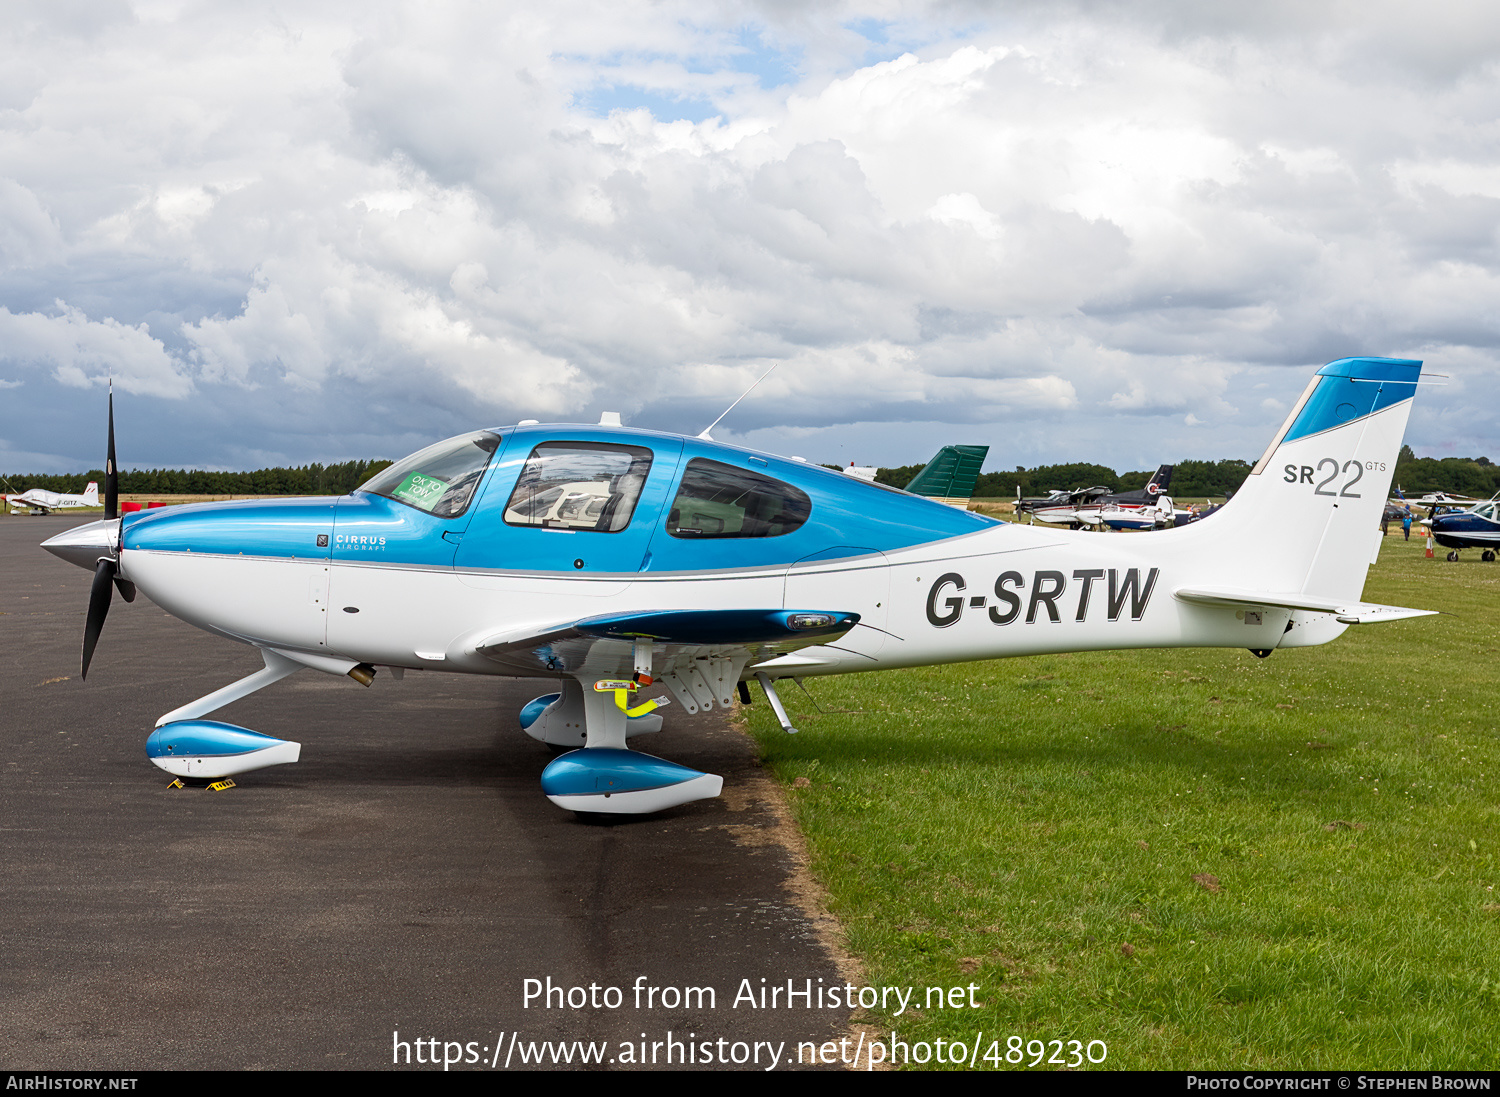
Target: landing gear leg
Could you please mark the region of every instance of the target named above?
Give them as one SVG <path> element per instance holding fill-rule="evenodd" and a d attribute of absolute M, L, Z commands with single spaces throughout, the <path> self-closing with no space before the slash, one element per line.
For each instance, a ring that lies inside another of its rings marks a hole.
<path fill-rule="evenodd" d="M 308 665 L 261 648 L 265 668 L 161 716 L 147 742 L 147 755 L 156 766 L 181 778 L 223 778 L 273 765 L 296 762 L 300 756 L 300 743 L 284 741 L 231 724 L 199 718 L 304 668 Z"/>

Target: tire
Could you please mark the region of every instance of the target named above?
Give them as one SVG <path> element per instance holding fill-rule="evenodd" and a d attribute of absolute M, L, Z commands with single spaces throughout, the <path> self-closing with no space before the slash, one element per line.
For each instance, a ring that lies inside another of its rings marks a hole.
<path fill-rule="evenodd" d="M 1447 560 L 1450 562 L 1456 562 L 1460 559 L 1458 553 L 1455 549 L 1447 554 Z"/>

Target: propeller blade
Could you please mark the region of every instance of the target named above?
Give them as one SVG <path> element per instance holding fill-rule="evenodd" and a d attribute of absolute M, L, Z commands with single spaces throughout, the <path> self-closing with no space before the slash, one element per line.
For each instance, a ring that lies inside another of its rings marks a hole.
<path fill-rule="evenodd" d="M 85 679 L 111 602 L 113 578 L 117 569 L 114 560 L 100 559 L 96 566 L 92 583 L 82 651 L 81 678 Z"/>
<path fill-rule="evenodd" d="M 105 519 L 114 519 L 119 517 L 118 502 L 118 482 L 113 411 L 112 378 L 109 387 L 108 410 L 108 431 L 107 454 L 105 474 Z"/>

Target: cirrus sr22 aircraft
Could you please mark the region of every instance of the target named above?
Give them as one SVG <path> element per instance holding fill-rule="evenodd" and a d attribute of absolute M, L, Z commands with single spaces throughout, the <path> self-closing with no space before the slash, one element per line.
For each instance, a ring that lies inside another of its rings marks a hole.
<path fill-rule="evenodd" d="M 113 595 L 141 590 L 165 610 L 215 635 L 258 648 L 265 669 L 162 715 L 146 746 L 154 763 L 179 776 L 221 777 L 298 759 L 301 745 L 203 717 L 287 675 L 307 668 L 369 683 L 381 668 L 556 679 L 558 688 L 523 707 L 519 722 L 532 737 L 568 750 L 542 771 L 542 790 L 557 806 L 582 813 L 647 813 L 720 793 L 721 779 L 629 748 L 628 740 L 661 727 L 660 705 L 674 701 L 690 712 L 732 705 L 757 680 L 785 730 L 792 731 L 775 684 L 783 679 L 1045 653 L 1155 647 L 1241 647 L 1259 654 L 1331 642 L 1352 624 L 1420 616 L 1424 611 L 1363 603 L 1361 595 L 1421 365 L 1420 361 L 1349 357 L 1320 368 L 1241 490 L 1212 522 L 1116 538 L 998 521 L 800 462 L 688 437 L 615 427 L 526 425 L 485 430 L 444 441 L 395 464 L 346 497 L 195 504 L 116 517 L 114 479 L 107 486 L 107 518 L 52 537 L 45 548 L 94 572 L 83 655 L 85 674 Z"/>

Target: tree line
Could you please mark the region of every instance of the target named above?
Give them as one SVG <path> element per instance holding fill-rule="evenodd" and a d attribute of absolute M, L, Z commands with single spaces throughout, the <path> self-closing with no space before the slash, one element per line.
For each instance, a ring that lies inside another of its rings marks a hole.
<path fill-rule="evenodd" d="M 1099 464 L 1072 463 L 981 474 L 976 483 L 974 497 L 1014 499 L 1018 485 L 1023 496 L 1039 496 L 1056 489 L 1071 490 L 1100 484 L 1118 492 L 1142 489 L 1156 470 L 1143 470 L 1120 473 Z M 1435 490 L 1487 499 L 1500 491 L 1500 466 L 1485 457 L 1417 458 L 1410 446 L 1402 445 L 1392 484 L 1412 498 Z M 1215 462 L 1183 460 L 1176 463 L 1168 494 L 1179 497 L 1221 497 L 1238 489 L 1253 468 L 1253 462 L 1228 459 Z M 876 481 L 903 488 L 923 466 L 913 465 L 878 469 Z"/>
<path fill-rule="evenodd" d="M 174 469 L 122 470 L 119 475 L 122 495 L 342 495 L 354 489 L 393 462 L 381 459 L 232 472 Z M 1142 489 L 1156 470 L 1117 471 L 1092 463 L 1068 463 L 981 474 L 976 483 L 974 497 L 1013 499 L 1018 487 L 1024 497 L 1099 485 L 1117 492 Z M 1402 446 L 1393 481 L 1410 496 L 1439 491 L 1487 498 L 1500 490 L 1500 466 L 1486 458 L 1417 458 L 1409 446 Z M 1221 497 L 1238 489 L 1253 466 L 1251 462 L 1228 459 L 1219 461 L 1178 461 L 1174 471 L 1169 494 L 1182 497 Z M 104 472 L 96 468 L 81 474 L 5 474 L 0 484 L 7 491 L 18 493 L 34 488 L 80 494 L 91 479 L 103 486 Z M 903 489 L 924 465 L 877 469 L 876 481 Z"/>
<path fill-rule="evenodd" d="M 1407 497 L 1416 497 L 1434 490 L 1488 499 L 1500 490 L 1500 465 L 1493 464 L 1488 457 L 1464 458 L 1416 458 L 1409 446 L 1402 446 L 1392 486 L 1398 485 Z"/>
<path fill-rule="evenodd" d="M 1017 467 L 1014 471 L 983 473 L 977 479 L 974 491 L 975 498 L 1014 499 L 1018 486 L 1022 496 L 1039 496 L 1053 490 L 1071 490 L 1098 485 L 1116 492 L 1140 490 L 1154 474 L 1154 469 L 1119 473 L 1105 466 L 1087 463 L 1072 463 L 1029 468 Z M 1220 461 L 1180 461 L 1175 466 L 1168 494 L 1185 497 L 1221 496 L 1238 489 L 1253 466 L 1245 461 L 1228 459 Z M 876 481 L 903 489 L 923 466 L 912 465 L 895 468 L 882 468 L 877 471 Z"/>
<path fill-rule="evenodd" d="M 337 495 L 348 493 L 391 464 L 390 460 L 353 460 L 326 465 L 317 463 L 299 467 L 274 467 L 245 472 L 228 472 L 175 469 L 120 470 L 119 475 L 120 494 L 143 495 Z M 89 481 L 96 481 L 103 491 L 104 473 L 101 468 L 84 473 L 4 475 L 5 490 L 16 493 L 36 488 L 65 493 L 82 493 Z"/>

